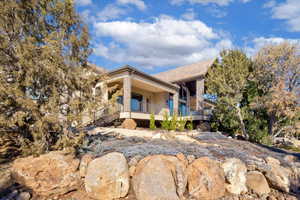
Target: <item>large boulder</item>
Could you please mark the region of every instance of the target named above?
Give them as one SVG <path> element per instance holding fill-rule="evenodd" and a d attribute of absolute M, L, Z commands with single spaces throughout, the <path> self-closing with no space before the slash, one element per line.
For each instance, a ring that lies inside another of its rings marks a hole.
<path fill-rule="evenodd" d="M 235 158 L 229 158 L 231 159 L 226 159 L 224 163 L 222 165 L 223 170 L 224 170 L 226 181 L 226 189 L 229 193 L 239 195 L 239 194 L 247 192 L 246 181 L 246 176 L 247 168 L 245 164 L 240 160 Z"/>
<path fill-rule="evenodd" d="M 80 165 L 79 169 L 80 175 L 81 177 L 85 177 L 88 165 L 94 158 L 94 156 L 90 154 L 87 154 L 83 155 L 80 161 Z"/>
<path fill-rule="evenodd" d="M 121 124 L 122 128 L 134 130 L 135 128 L 136 130 L 137 124 L 134 119 L 125 119 L 122 124 L 122 126 Z"/>
<path fill-rule="evenodd" d="M 33 190 L 37 194 L 42 196 L 57 195 L 66 193 L 79 187 L 80 185 L 80 178 L 78 170 L 79 164 L 79 160 L 75 159 L 73 155 L 62 153 L 64 152 L 55 151 L 47 154 L 36 157 L 31 156 L 26 158 L 20 158 L 14 161 L 11 169 L 13 178 L 15 179 L 15 181 Z"/>
<path fill-rule="evenodd" d="M 189 195 L 193 198 L 199 200 L 205 199 L 206 200 L 212 200 L 220 198 L 225 195 L 225 181 L 224 172 L 219 163 L 207 157 L 196 159 L 193 163 L 188 166 L 187 170 Z"/>
<path fill-rule="evenodd" d="M 13 185 L 13 182 L 10 171 L 8 170 L 0 170 L 0 193 L 1 191 L 6 189 L 12 185 Z"/>
<path fill-rule="evenodd" d="M 128 167 L 126 159 L 123 154 L 115 152 L 104 155 L 105 156 L 92 160 L 88 165 L 88 166 L 85 178 L 85 188 L 88 195 L 89 196 L 95 199 L 102 200 L 109 200 L 121 198 L 126 196 L 128 192 L 129 188 L 129 174 Z"/>
<path fill-rule="evenodd" d="M 257 171 L 251 171 L 247 173 L 247 179 L 246 184 L 248 189 L 254 193 L 259 195 L 259 196 L 268 194 L 269 192 L 270 194 L 270 189 L 267 181 L 265 177 L 261 172 Z"/>
<path fill-rule="evenodd" d="M 183 198 L 183 194 L 185 190 L 187 182 L 187 178 L 185 172 L 186 169 L 184 164 L 177 158 L 172 156 L 157 155 L 153 156 L 148 156 L 140 161 L 137 166 L 133 178 L 133 187 L 135 195 L 138 200 L 157 200 L 161 199 L 166 200 L 178 200 Z"/>
<path fill-rule="evenodd" d="M 290 190 L 290 182 L 289 177 L 291 172 L 290 171 L 290 170 L 285 168 L 280 165 L 280 161 L 274 158 L 268 157 L 266 160 L 266 161 L 268 165 L 268 169 L 265 170 L 264 173 L 267 180 L 272 187 L 281 191 L 286 192 L 288 193 Z"/>

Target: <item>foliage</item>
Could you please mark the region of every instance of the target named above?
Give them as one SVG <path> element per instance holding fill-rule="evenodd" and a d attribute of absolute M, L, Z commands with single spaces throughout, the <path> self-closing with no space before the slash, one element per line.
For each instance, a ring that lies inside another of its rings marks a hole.
<path fill-rule="evenodd" d="M 179 131 L 183 132 L 185 130 L 185 126 L 186 126 L 188 120 L 186 118 L 180 117 L 179 118 L 177 122 L 177 126 Z"/>
<path fill-rule="evenodd" d="M 165 112 L 163 118 L 163 122 L 162 120 L 161 125 L 162 129 L 170 131 L 168 130 L 171 130 L 170 123 L 171 125 L 171 119 L 170 121 L 168 112 Z"/>
<path fill-rule="evenodd" d="M 155 130 L 156 128 L 155 121 L 155 117 L 153 113 L 150 115 L 150 128 L 151 130 Z"/>
<path fill-rule="evenodd" d="M 247 138 L 251 141 L 267 144 L 271 144 L 273 139 L 278 136 L 296 136 L 299 134 L 298 123 L 300 118 L 299 109 L 299 104 L 300 66 L 300 61 L 299 46 L 288 43 L 284 43 L 277 45 L 267 45 L 260 50 L 255 57 L 254 62 L 247 58 L 243 53 L 236 50 L 231 50 L 221 53 L 221 61 L 217 60 L 213 66 L 209 71 L 207 77 L 207 85 L 209 93 L 217 95 L 217 104 L 214 113 L 212 127 L 215 130 L 224 131 L 235 135 L 245 131 L 247 134 Z"/>
<path fill-rule="evenodd" d="M 83 119 L 90 118 L 91 114 L 103 103 L 102 92 L 104 88 L 100 85 L 96 88 L 97 83 L 103 81 L 98 75 L 91 73 L 87 65 L 87 58 L 91 52 L 89 46 L 89 36 L 87 28 L 81 21 L 74 8 L 73 0 L 12 0 L 8 1 L 0 1 L 0 121 L 0 129 L 1 159 L 20 154 L 40 154 L 50 150 L 76 147 L 81 140 L 82 134 L 75 135 L 70 133 L 70 128 L 80 128 L 84 123 Z"/>
<path fill-rule="evenodd" d="M 192 119 L 191 117 L 188 121 L 187 126 L 188 130 L 192 131 L 194 128 Z"/>
<path fill-rule="evenodd" d="M 299 113 L 300 111 L 299 106 L 300 98 L 299 100 L 300 90 L 300 46 L 295 44 L 285 42 L 278 45 L 267 45 L 260 50 L 255 57 L 255 68 L 253 77 L 253 81 L 256 82 L 257 88 L 260 92 L 251 104 L 253 108 L 266 110 L 268 121 L 268 133 L 274 138 L 280 135 L 283 136 L 291 136 L 295 134 L 296 128 L 296 123 L 299 119 Z"/>
<path fill-rule="evenodd" d="M 170 130 L 176 131 L 178 122 L 177 121 L 177 115 L 175 114 L 173 114 L 170 122 Z"/>
<path fill-rule="evenodd" d="M 294 151 L 295 152 L 300 153 L 300 148 L 299 147 L 284 145 L 280 145 L 279 148 L 285 149 L 290 151 Z"/>
<path fill-rule="evenodd" d="M 219 61 L 218 58 L 210 69 L 209 69 L 206 80 L 206 85 L 208 93 L 217 95 L 217 106 L 214 113 L 219 123 L 226 127 L 233 130 L 235 134 L 240 132 L 245 136 L 243 137 L 249 138 L 245 125 L 245 115 L 246 115 L 243 102 L 243 95 L 248 82 L 248 78 L 252 69 L 252 63 L 250 59 L 242 52 L 238 50 L 226 50 L 220 53 L 221 58 Z"/>

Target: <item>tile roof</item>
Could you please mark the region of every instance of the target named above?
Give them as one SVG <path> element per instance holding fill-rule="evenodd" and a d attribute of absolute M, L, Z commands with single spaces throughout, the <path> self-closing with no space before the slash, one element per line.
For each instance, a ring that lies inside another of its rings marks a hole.
<path fill-rule="evenodd" d="M 213 59 L 209 60 L 203 61 L 189 65 L 178 67 L 174 69 L 156 74 L 152 75 L 155 77 L 165 81 L 174 83 L 182 80 L 186 80 L 196 78 L 198 77 L 206 74 L 209 68 L 213 63 L 215 59 Z"/>

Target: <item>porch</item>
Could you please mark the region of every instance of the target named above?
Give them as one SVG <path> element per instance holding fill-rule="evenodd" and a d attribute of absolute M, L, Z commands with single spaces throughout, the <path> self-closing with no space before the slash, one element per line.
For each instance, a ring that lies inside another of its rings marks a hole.
<path fill-rule="evenodd" d="M 117 90 L 122 91 L 117 100 L 117 106 L 120 113 L 120 118 L 124 119 L 142 119 L 149 120 L 151 113 L 155 115 L 157 120 L 162 120 L 163 114 L 167 112 L 169 115 L 173 113 L 178 113 L 178 96 L 179 86 L 174 85 L 148 75 L 138 71 L 133 68 L 127 66 L 116 71 L 110 73 L 110 77 L 108 85 L 113 86 L 118 85 Z M 108 99 L 111 95 L 108 95 Z"/>
<path fill-rule="evenodd" d="M 179 85 L 166 82 L 149 75 L 140 72 L 133 68 L 127 66 L 116 71 L 111 72 L 110 75 L 109 86 L 117 85 L 119 90 L 123 93 L 118 97 L 117 102 L 118 111 L 120 112 L 120 119 L 130 119 L 149 120 L 151 115 L 154 114 L 154 118 L 159 121 L 163 120 L 165 112 L 170 116 L 176 114 L 180 116 L 194 120 L 208 120 L 209 116 L 204 114 L 203 110 L 195 112 L 190 106 L 190 96 L 189 91 L 185 93 Z"/>

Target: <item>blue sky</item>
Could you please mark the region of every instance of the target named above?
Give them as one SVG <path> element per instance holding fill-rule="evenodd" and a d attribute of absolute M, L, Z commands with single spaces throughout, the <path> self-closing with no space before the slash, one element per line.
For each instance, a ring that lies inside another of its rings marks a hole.
<path fill-rule="evenodd" d="M 77 10 L 90 28 L 91 40 L 91 45 L 94 50 L 88 61 L 111 70 L 129 64 L 145 72 L 152 74 L 179 66 L 189 64 L 217 57 L 221 49 L 238 48 L 244 50 L 249 56 L 253 56 L 264 45 L 270 43 L 279 43 L 285 41 L 300 43 L 300 0 L 75 0 Z"/>

